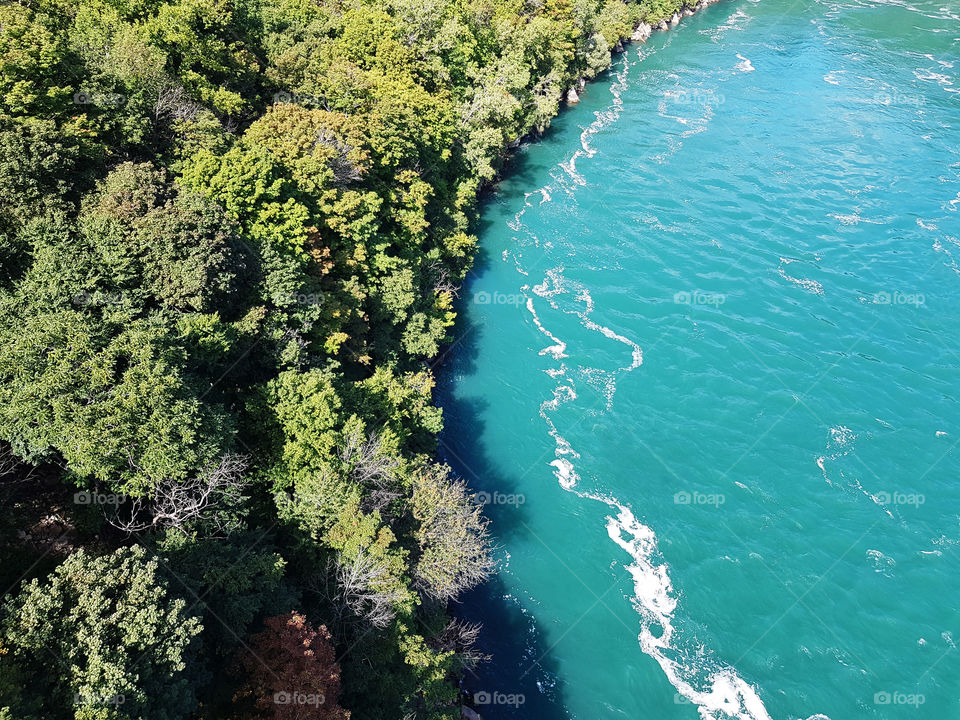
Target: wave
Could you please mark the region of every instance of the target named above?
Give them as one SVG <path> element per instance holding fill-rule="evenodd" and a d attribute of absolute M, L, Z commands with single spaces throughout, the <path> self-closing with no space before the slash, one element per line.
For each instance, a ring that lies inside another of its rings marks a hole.
<path fill-rule="evenodd" d="M 614 498 L 606 497 L 577 489 L 581 479 L 574 461 L 582 457 L 559 431 L 551 416 L 562 405 L 578 399 L 575 387 L 565 363 L 547 373 L 558 380 L 551 398 L 541 403 L 540 413 L 555 444 L 555 458 L 549 463 L 561 488 L 583 498 L 604 503 L 615 512 L 606 518 L 607 535 L 634 560 L 627 568 L 633 580 L 634 593 L 632 602 L 641 618 L 641 628 L 638 638 L 641 650 L 656 661 L 671 684 L 686 701 L 697 704 L 702 719 L 771 720 L 757 690 L 739 676 L 733 668 L 720 663 L 699 649 L 689 652 L 675 645 L 673 619 L 678 603 L 667 564 L 656 560 L 658 553 L 657 537 L 653 530 L 639 521 L 628 507 Z M 553 309 L 578 316 L 583 326 L 631 348 L 632 363 L 611 372 L 592 368 L 581 369 L 585 373 L 596 372 L 618 374 L 631 371 L 641 366 L 643 359 L 642 349 L 637 343 L 592 320 L 594 302 L 587 288 L 564 277 L 562 266 L 547 272 L 543 282 L 531 288 L 535 295 L 548 301 Z M 567 346 L 544 326 L 530 296 L 526 305 L 539 329 L 555 342 L 554 348 Z M 583 307 L 570 309 L 561 307 L 557 299 L 564 295 L 572 295 L 574 303 Z"/>
<path fill-rule="evenodd" d="M 736 12 L 729 17 L 724 23 L 713 28 L 699 30 L 700 34 L 705 35 L 715 42 L 720 42 L 731 31 L 740 31 L 744 30 L 752 18 L 739 7 Z"/>
<path fill-rule="evenodd" d="M 631 364 L 617 369 L 625 371 L 630 371 L 641 366 L 643 361 L 643 352 L 639 344 L 607 327 L 596 322 L 590 317 L 594 310 L 594 303 L 588 288 L 579 282 L 568 279 L 563 274 L 562 266 L 547 271 L 542 282 L 531 288 L 536 295 L 547 300 L 553 309 L 577 316 L 580 320 L 582 326 L 589 330 L 600 333 L 607 338 L 627 345 L 631 351 Z M 572 294 L 575 302 L 584 306 L 582 310 L 561 308 L 556 299 L 561 294 Z M 557 340 L 541 326 L 532 305 L 532 299 L 528 299 L 528 309 L 533 313 L 538 326 L 558 343 L 563 341 Z"/>
<path fill-rule="evenodd" d="M 546 335 L 554 344 L 541 350 L 539 354 L 542 355 L 548 354 L 557 359 L 566 357 L 566 343 L 558 338 L 545 328 L 540 319 L 533 304 L 533 299 L 528 297 L 526 303 L 526 309 L 530 312 L 534 322 L 539 331 Z"/>
<path fill-rule="evenodd" d="M 641 618 L 641 628 L 638 638 L 642 651 L 656 661 L 671 684 L 685 700 L 698 706 L 702 720 L 722 720 L 729 717 L 738 720 L 772 720 L 756 689 L 740 677 L 732 667 L 721 664 L 699 649 L 691 653 L 679 649 L 674 642 L 675 629 L 673 622 L 678 602 L 666 562 L 657 562 L 658 548 L 657 537 L 653 530 L 639 521 L 630 509 L 615 499 L 574 490 L 573 485 L 560 482 L 563 487 L 583 498 L 602 502 L 614 510 L 615 515 L 608 516 L 606 527 L 609 538 L 630 555 L 633 561 L 627 568 L 633 580 L 633 604 Z M 566 473 L 577 476 L 571 462 L 564 461 L 555 463 Z"/>
<path fill-rule="evenodd" d="M 826 464 L 829 461 L 834 461 L 840 459 L 850 453 L 853 449 L 853 445 L 857 435 L 849 428 L 845 426 L 839 425 L 829 429 L 830 436 L 827 443 L 827 454 L 821 456 L 817 458 L 816 462 L 822 473 L 827 484 L 832 486 L 834 485 L 827 473 Z"/>

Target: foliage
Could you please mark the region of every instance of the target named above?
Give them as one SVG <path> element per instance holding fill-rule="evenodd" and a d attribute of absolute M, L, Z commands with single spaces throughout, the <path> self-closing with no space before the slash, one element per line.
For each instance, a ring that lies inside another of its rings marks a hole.
<path fill-rule="evenodd" d="M 414 534 L 419 548 L 419 556 L 414 567 L 414 573 L 418 586 L 428 595 L 436 599 L 451 600 L 485 580 L 494 568 L 489 549 L 487 521 L 482 516 L 480 506 L 469 493 L 463 480 L 451 480 L 448 467 L 427 462 L 413 475 L 412 512 L 419 525 Z"/>
<path fill-rule="evenodd" d="M 245 677 L 245 687 L 238 696 L 238 700 L 252 702 L 254 711 L 244 717 L 271 718 L 278 720 L 298 720 L 309 717 L 318 720 L 349 720 L 351 714 L 338 706 L 340 690 L 340 669 L 335 660 L 336 654 L 331 642 L 331 636 L 324 626 L 314 629 L 301 613 L 292 612 L 268 618 L 264 622 L 266 630 L 250 638 L 249 647 L 241 651 L 239 662 Z"/>
<path fill-rule="evenodd" d="M 56 717 L 132 719 L 149 710 L 150 716 L 163 720 L 183 717 L 197 705 L 187 671 L 191 658 L 191 640 L 203 630 L 182 599 L 174 599 L 160 575 L 158 560 L 148 557 L 142 547 L 134 546 L 97 559 L 80 550 L 67 559 L 44 584 L 34 580 L 3 607 L 2 631 L 3 647 L 18 662 L 30 694 L 23 701 L 37 710 Z"/>
<path fill-rule="evenodd" d="M 43 464 L 67 486 L 112 499 L 106 507 L 86 507 L 85 520 L 106 515 L 108 529 L 42 581 L 32 582 L 6 610 L 0 647 L 0 714 L 124 718 L 150 702 L 149 718 L 185 717 L 203 691 L 203 717 L 228 716 L 230 688 L 221 661 L 263 616 L 301 607 L 256 638 L 277 665 L 305 682 L 321 663 L 330 699 L 340 683 L 329 648 L 345 649 L 342 702 L 357 720 L 458 717 L 454 678 L 472 656 L 464 639 L 476 632 L 450 625 L 443 606 L 491 572 L 487 526 L 465 485 L 429 459 L 442 424 L 429 363 L 451 339 L 455 299 L 477 246 L 471 231 L 478 192 L 499 175 L 511 146 L 548 128 L 568 88 L 600 73 L 639 20 L 657 21 L 678 9 L 680 0 L 383 0 L 34 0 L 0 4 L 0 442 L 30 468 Z M 124 707 L 72 705 L 72 692 L 127 694 Z M 279 709 L 252 706 L 275 684 L 251 667 L 250 714 Z M 134 536 L 162 557 L 166 572 L 135 547 L 94 558 Z M 43 709 L 11 690 L 27 683 L 42 689 Z M 4 523 L 3 556 L 18 553 L 17 536 Z M 184 604 L 202 618 L 204 646 L 194 655 L 190 640 L 201 628 Z M 312 660 L 291 654 L 297 637 L 316 650 Z M 320 709 L 330 717 L 347 717 L 333 701 Z M 44 669 L 37 653 L 46 649 L 58 657 Z"/>

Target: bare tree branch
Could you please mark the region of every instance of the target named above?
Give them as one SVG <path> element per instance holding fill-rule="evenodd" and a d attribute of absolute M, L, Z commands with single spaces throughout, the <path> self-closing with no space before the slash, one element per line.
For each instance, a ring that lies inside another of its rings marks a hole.
<path fill-rule="evenodd" d="M 480 623 L 471 623 L 458 619 L 451 619 L 440 634 L 427 642 L 435 650 L 441 652 L 455 652 L 464 668 L 474 668 L 479 664 L 490 660 L 491 656 L 477 650 L 475 646 L 482 628 Z"/>
<path fill-rule="evenodd" d="M 378 560 L 362 549 L 352 560 L 341 553 L 329 559 L 324 588 L 316 588 L 324 594 L 334 608 L 337 625 L 341 627 L 351 617 L 379 629 L 389 626 L 396 614 L 395 605 L 404 599 L 403 589 L 392 585 L 389 569 L 384 562 Z"/>
<path fill-rule="evenodd" d="M 38 473 L 38 468 L 24 461 L 14 453 L 9 444 L 3 443 L 0 447 L 0 485 L 12 485 L 30 482 L 35 479 Z"/>
<path fill-rule="evenodd" d="M 351 479 L 363 487 L 365 491 L 362 507 L 367 513 L 374 510 L 382 512 L 401 495 L 397 480 L 396 473 L 400 466 L 400 460 L 383 451 L 382 442 L 375 433 L 371 433 L 365 442 L 359 432 L 355 431 L 346 436 L 344 445 L 340 453 L 341 460 L 348 467 Z"/>
<path fill-rule="evenodd" d="M 159 482 L 148 497 L 129 497 L 122 513 L 119 505 L 106 515 L 108 523 L 130 534 L 158 528 L 175 528 L 182 531 L 188 523 L 195 521 L 208 521 L 219 532 L 228 533 L 236 528 L 236 522 L 229 511 L 234 508 L 242 501 L 243 473 L 247 466 L 247 460 L 243 456 L 226 454 L 218 462 L 199 474 L 183 481 L 166 479 Z"/>

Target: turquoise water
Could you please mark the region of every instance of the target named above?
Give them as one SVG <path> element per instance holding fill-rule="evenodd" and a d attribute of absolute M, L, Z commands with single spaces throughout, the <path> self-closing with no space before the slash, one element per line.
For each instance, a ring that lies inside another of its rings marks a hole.
<path fill-rule="evenodd" d="M 487 499 L 501 563 L 500 578 L 465 599 L 460 615 L 486 624 L 481 648 L 495 657 L 465 680 L 484 718 L 683 719 L 706 718 L 960 718 L 960 572 L 960 448 L 960 16 L 942 0 L 908 2 L 737 0 L 713 6 L 643 46 L 632 46 L 541 141 L 523 148 L 483 214 L 481 260 L 464 291 L 459 340 L 445 361 L 441 394 L 447 418 L 441 453 Z"/>

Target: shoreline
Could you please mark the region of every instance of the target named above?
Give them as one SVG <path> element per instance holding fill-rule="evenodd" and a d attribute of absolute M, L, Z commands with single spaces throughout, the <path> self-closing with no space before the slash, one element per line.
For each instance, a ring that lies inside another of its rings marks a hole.
<path fill-rule="evenodd" d="M 684 5 L 668 18 L 662 18 L 655 24 L 648 23 L 643 21 L 636 25 L 631 36 L 623 39 L 611 50 L 611 66 L 613 56 L 626 51 L 626 47 L 624 43 L 631 44 L 638 42 L 646 43 L 655 31 L 664 32 L 676 28 L 684 18 L 690 17 L 712 5 L 719 3 L 722 0 L 699 0 L 694 6 Z M 578 104 L 580 100 L 580 94 L 585 91 L 588 83 L 594 79 L 581 77 L 575 85 L 568 88 L 562 95 L 567 106 Z M 602 72 L 608 71 L 609 67 Z"/>
<path fill-rule="evenodd" d="M 614 58 L 627 51 L 628 46 L 639 42 L 645 44 L 653 36 L 654 32 L 666 32 L 677 27 L 685 19 L 723 0 L 699 0 L 694 6 L 684 4 L 678 10 L 654 23 L 640 21 L 634 28 L 631 35 L 625 36 L 610 50 L 611 60 L 609 65 L 592 77 L 581 76 L 576 82 L 561 92 L 561 100 L 556 113 L 551 117 L 551 121 L 556 118 L 566 109 L 578 104 L 587 88 L 601 76 L 609 71 L 613 64 Z M 526 144 L 539 141 L 549 129 L 549 126 L 542 131 L 532 130 L 509 142 L 506 146 L 502 165 L 495 178 L 481 185 L 477 193 L 478 206 L 482 203 L 486 195 L 492 192 L 502 178 L 513 158 L 513 151 Z M 475 221 L 480 217 L 478 211 Z M 442 351 L 438 356 L 446 354 Z M 451 344 L 456 344 L 456 339 Z"/>
<path fill-rule="evenodd" d="M 699 0 L 694 6 L 684 5 L 671 14 L 654 23 L 641 21 L 635 26 L 631 35 L 623 37 L 610 51 L 611 61 L 605 68 L 590 78 L 581 77 L 561 93 L 561 102 L 551 121 L 567 110 L 580 103 L 582 96 L 589 84 L 611 70 L 616 57 L 627 51 L 629 45 L 639 42 L 644 44 L 652 37 L 654 32 L 666 32 L 677 27 L 685 19 L 722 0 Z M 549 127 L 542 131 L 528 133 L 508 144 L 501 168 L 496 177 L 479 189 L 477 197 L 477 210 L 474 222 L 479 223 L 483 202 L 496 191 L 496 187 L 510 170 L 514 160 L 514 153 L 517 148 L 541 141 Z M 483 720 L 483 716 L 477 711 L 473 696 L 464 687 L 465 673 L 461 672 L 457 677 L 461 715 L 466 720 Z M 442 366 L 447 362 L 449 350 L 459 342 L 459 335 L 438 354 L 436 365 Z M 481 251 L 478 244 L 473 259 L 474 263 Z M 457 619 L 458 613 L 449 608 L 450 616 Z M 442 461 L 438 452 L 437 460 Z M 491 583 L 489 578 L 485 584 Z"/>

